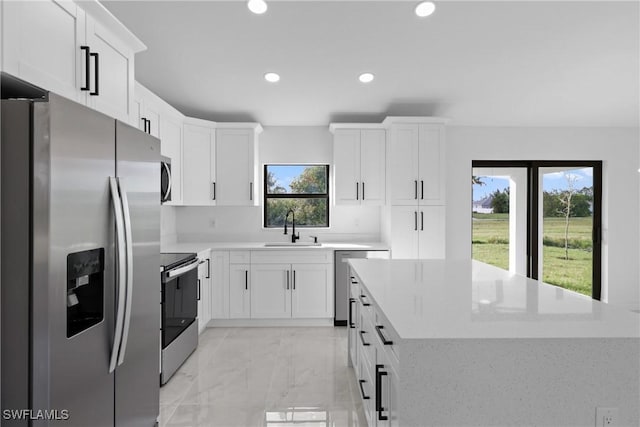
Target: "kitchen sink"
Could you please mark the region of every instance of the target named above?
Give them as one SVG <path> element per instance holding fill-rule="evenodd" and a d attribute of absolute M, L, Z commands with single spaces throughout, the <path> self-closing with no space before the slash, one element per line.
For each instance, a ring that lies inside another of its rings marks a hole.
<path fill-rule="evenodd" d="M 280 242 L 269 242 L 264 244 L 265 247 L 319 247 L 323 244 L 319 243 L 302 243 Z"/>

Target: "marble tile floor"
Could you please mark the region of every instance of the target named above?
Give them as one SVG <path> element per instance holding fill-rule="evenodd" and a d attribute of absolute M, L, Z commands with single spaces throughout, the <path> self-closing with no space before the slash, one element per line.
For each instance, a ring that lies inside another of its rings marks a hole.
<path fill-rule="evenodd" d="M 367 426 L 353 370 L 347 366 L 347 330 L 343 327 L 292 327 L 288 328 L 209 328 L 201 335 L 198 348 L 165 386 L 160 389 L 160 427 L 208 427 L 212 426 L 233 427 L 251 427 L 255 426 L 278 427 L 292 426 L 299 427 L 346 427 Z"/>

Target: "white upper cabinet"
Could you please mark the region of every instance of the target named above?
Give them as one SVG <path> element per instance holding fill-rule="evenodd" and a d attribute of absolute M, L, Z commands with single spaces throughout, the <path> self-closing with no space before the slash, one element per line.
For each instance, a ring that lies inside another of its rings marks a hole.
<path fill-rule="evenodd" d="M 130 120 L 131 125 L 160 139 L 161 143 L 161 154 L 171 159 L 172 182 L 171 201 L 165 204 L 172 205 L 182 205 L 182 182 L 183 123 L 186 117 L 170 105 L 136 81 L 135 85 L 133 108 Z"/>
<path fill-rule="evenodd" d="M 134 50 L 110 31 L 107 27 L 90 15 L 87 15 L 87 25 L 86 42 L 90 49 L 90 90 L 88 100 L 88 105 L 105 114 L 125 122 L 129 122 L 133 103 L 134 81 Z"/>
<path fill-rule="evenodd" d="M 445 204 L 444 183 L 444 127 L 442 123 L 432 122 L 434 123 L 395 123 L 391 124 L 389 133 L 390 135 L 388 147 L 389 183 L 390 201 L 392 205 L 441 205 Z"/>
<path fill-rule="evenodd" d="M 384 129 L 360 129 L 351 124 L 345 125 L 333 124 L 329 127 L 334 134 L 334 179 L 335 205 L 385 205 L 385 146 L 386 134 Z"/>
<path fill-rule="evenodd" d="M 257 205 L 256 188 L 256 173 L 257 163 L 256 158 L 255 135 L 254 129 L 225 129 L 216 130 L 216 199 L 217 205 L 249 206 Z"/>
<path fill-rule="evenodd" d="M 3 1 L 2 28 L 3 34 L 3 70 L 44 89 L 49 90 L 128 123 L 133 110 L 134 54 L 147 48 L 97 1 L 85 1 L 77 3 L 67 1 L 44 0 L 40 1 Z"/>
<path fill-rule="evenodd" d="M 211 126 L 191 124 L 194 120 L 187 117 L 183 130 L 183 186 L 183 204 L 199 206 L 215 205 L 216 194 L 215 181 L 215 129 Z"/>
<path fill-rule="evenodd" d="M 3 12 L 2 33 L 3 45 L 3 70 L 17 77 L 81 103 L 85 103 L 86 93 L 79 90 L 85 83 L 84 56 L 80 47 L 85 44 L 85 12 L 73 2 L 48 1 L 6 1 L 2 2 Z"/>
<path fill-rule="evenodd" d="M 183 162 L 183 205 L 251 206 L 257 204 L 256 182 L 257 154 L 256 148 L 257 136 L 262 129 L 258 123 L 217 123 L 197 119 L 187 118 L 184 125 Z"/>

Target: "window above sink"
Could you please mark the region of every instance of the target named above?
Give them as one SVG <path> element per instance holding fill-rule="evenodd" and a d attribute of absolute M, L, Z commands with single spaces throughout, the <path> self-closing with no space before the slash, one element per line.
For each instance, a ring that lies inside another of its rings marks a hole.
<path fill-rule="evenodd" d="M 284 227 L 285 216 L 290 209 L 294 210 L 296 222 L 296 227 L 305 228 L 329 228 L 329 165 L 281 164 L 271 164 L 264 167 L 264 220 L 263 224 L 265 228 L 275 228 Z M 303 246 L 299 242 L 290 246 Z"/>

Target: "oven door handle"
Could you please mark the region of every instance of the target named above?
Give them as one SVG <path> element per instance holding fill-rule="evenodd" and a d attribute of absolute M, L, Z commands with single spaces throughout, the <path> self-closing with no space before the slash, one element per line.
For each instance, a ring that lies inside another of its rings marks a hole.
<path fill-rule="evenodd" d="M 182 275 L 197 268 L 199 265 L 205 262 L 198 259 L 195 259 L 194 261 L 182 267 L 170 270 L 167 274 L 168 278 L 174 278 Z"/>

